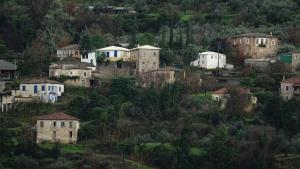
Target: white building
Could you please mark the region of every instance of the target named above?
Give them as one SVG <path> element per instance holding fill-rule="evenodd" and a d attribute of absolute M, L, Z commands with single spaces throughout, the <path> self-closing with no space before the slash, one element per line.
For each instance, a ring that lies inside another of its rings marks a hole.
<path fill-rule="evenodd" d="M 62 112 L 58 112 L 50 114 L 41 116 L 37 118 L 36 129 L 36 143 L 41 143 L 45 142 L 56 143 L 56 142 L 61 143 L 76 143 L 77 141 L 77 134 L 80 126 L 79 119 L 75 117 L 69 115 Z"/>
<path fill-rule="evenodd" d="M 80 57 L 80 46 L 77 44 L 73 44 L 66 46 L 62 48 L 57 49 L 57 57 L 61 60 L 67 58 L 74 58 L 79 59 Z"/>
<path fill-rule="evenodd" d="M 105 59 L 109 59 L 111 61 L 117 61 L 121 59 L 128 60 L 130 56 L 130 50 L 126 48 L 115 46 L 108 46 L 110 47 L 101 48 L 87 54 L 85 54 L 81 55 L 81 62 L 90 63 L 94 65 L 95 66 L 97 66 L 97 59 L 102 56 L 106 57 L 105 58 Z"/>
<path fill-rule="evenodd" d="M 32 80 L 30 81 L 24 82 L 20 84 L 20 86 L 19 90 L 12 90 L 12 96 L 14 101 L 18 101 L 23 102 L 37 100 L 48 103 L 53 103 L 57 101 L 62 95 L 64 91 L 64 85 L 58 82 L 50 80 Z"/>
<path fill-rule="evenodd" d="M 220 68 L 224 68 L 226 64 L 226 55 L 219 53 L 208 51 L 206 52 L 199 53 L 198 58 L 196 60 L 191 62 L 190 65 L 206 69 L 213 69 Z"/>
<path fill-rule="evenodd" d="M 95 50 L 99 52 L 100 52 L 100 56 L 102 53 L 106 58 L 111 60 L 112 61 L 123 59 L 127 60 L 130 56 L 130 50 L 126 48 L 115 46 L 110 46 L 108 47 L 103 48 Z"/>

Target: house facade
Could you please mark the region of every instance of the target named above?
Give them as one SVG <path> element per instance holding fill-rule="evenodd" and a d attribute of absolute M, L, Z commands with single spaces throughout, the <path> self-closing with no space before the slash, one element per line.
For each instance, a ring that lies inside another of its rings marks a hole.
<path fill-rule="evenodd" d="M 37 117 L 36 126 L 36 143 L 50 142 L 51 143 L 62 143 L 66 144 L 73 143 L 73 144 L 77 142 L 77 134 L 80 126 L 79 119 L 75 117 L 69 115 L 62 112 L 58 112 L 50 114 Z"/>
<path fill-rule="evenodd" d="M 62 62 L 52 63 L 49 68 L 49 78 L 53 78 L 57 79 L 62 78 L 64 79 L 62 79 L 66 85 L 74 86 L 89 87 L 91 86 L 91 80 L 93 80 L 92 73 L 93 69 L 94 69 L 92 64 L 80 62 L 74 62 L 68 61 L 70 62 Z"/>
<path fill-rule="evenodd" d="M 280 43 L 278 39 L 271 34 L 257 33 L 248 33 L 239 35 L 230 38 L 230 42 L 235 56 L 240 59 L 251 58 L 263 58 L 275 56 L 277 52 Z"/>
<path fill-rule="evenodd" d="M 66 58 L 73 58 L 80 59 L 80 46 L 77 44 L 73 44 L 57 49 L 57 59 L 58 57 L 61 61 L 62 60 Z"/>
<path fill-rule="evenodd" d="M 19 90 L 12 90 L 12 96 L 14 101 L 18 101 L 22 102 L 33 101 L 33 100 L 40 101 L 48 103 L 53 103 L 57 101 L 62 95 L 64 92 L 64 85 L 58 82 L 50 80 L 29 80 L 31 81 L 24 82 L 20 84 Z"/>
<path fill-rule="evenodd" d="M 97 54 L 99 54 L 99 52 L 94 52 L 96 51 L 84 54 L 81 55 L 81 62 L 85 63 L 89 63 L 96 67 L 97 67 Z"/>
<path fill-rule="evenodd" d="M 284 100 L 289 100 L 293 98 L 298 98 L 300 95 L 300 77 L 292 77 L 288 79 L 285 79 L 282 81 L 281 82 L 280 92 L 281 96 Z"/>
<path fill-rule="evenodd" d="M 226 64 L 226 55 L 219 53 L 208 51 L 207 52 L 203 52 L 198 54 L 198 58 L 190 63 L 191 66 L 194 66 L 206 69 L 213 69 L 220 68 L 224 68 Z"/>
<path fill-rule="evenodd" d="M 160 65 L 159 58 L 160 48 L 148 45 L 143 45 L 145 46 L 139 46 L 130 50 L 130 61 L 135 61 L 137 73 L 142 73 L 157 69 L 159 68 L 159 63 Z"/>
<path fill-rule="evenodd" d="M 0 59 L 0 81 L 4 81 L 11 80 L 16 78 L 16 74 L 17 66 L 14 64 L 8 62 L 4 60 Z"/>

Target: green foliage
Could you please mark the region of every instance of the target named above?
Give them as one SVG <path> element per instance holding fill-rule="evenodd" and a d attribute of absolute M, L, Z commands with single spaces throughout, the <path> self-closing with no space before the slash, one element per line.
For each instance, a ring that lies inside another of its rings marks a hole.
<path fill-rule="evenodd" d="M 22 154 L 23 155 L 19 155 L 21 156 L 16 157 L 15 162 L 15 168 L 18 169 L 38 169 L 39 164 L 38 163 L 36 160 L 30 157 L 26 156 Z"/>
<path fill-rule="evenodd" d="M 112 80 L 112 86 L 111 84 L 112 89 L 111 93 L 114 95 L 120 95 L 129 100 L 134 98 L 137 92 L 136 86 L 136 82 L 134 78 L 121 77 Z"/>

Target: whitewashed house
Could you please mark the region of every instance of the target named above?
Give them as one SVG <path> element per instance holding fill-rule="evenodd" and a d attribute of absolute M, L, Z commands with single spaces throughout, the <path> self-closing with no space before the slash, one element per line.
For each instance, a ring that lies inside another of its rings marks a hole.
<path fill-rule="evenodd" d="M 226 55 L 219 53 L 208 51 L 206 52 L 199 53 L 198 58 L 190 63 L 191 66 L 194 66 L 206 69 L 213 69 L 220 68 L 224 68 L 226 64 Z"/>
<path fill-rule="evenodd" d="M 36 143 L 50 142 L 51 143 L 66 143 L 64 144 L 72 143 L 76 143 L 77 141 L 77 134 L 80 126 L 79 119 L 75 117 L 69 115 L 62 112 L 58 112 L 50 114 L 37 117 L 36 128 Z"/>
<path fill-rule="evenodd" d="M 31 81 L 24 82 L 20 84 L 19 90 L 12 90 L 12 96 L 14 101 L 18 101 L 23 102 L 37 100 L 48 103 L 53 103 L 57 101 L 62 95 L 64 92 L 64 85 L 58 82 L 50 80 L 29 80 Z"/>
<path fill-rule="evenodd" d="M 130 56 L 130 50 L 126 48 L 115 46 L 111 46 L 103 48 L 95 50 L 101 53 L 99 54 L 102 55 L 106 57 L 108 59 L 112 61 L 114 61 L 118 60 L 123 59 L 127 60 Z"/>

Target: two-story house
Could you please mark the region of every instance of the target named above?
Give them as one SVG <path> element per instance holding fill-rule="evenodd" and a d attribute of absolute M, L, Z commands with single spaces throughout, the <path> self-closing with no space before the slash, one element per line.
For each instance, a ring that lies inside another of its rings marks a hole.
<path fill-rule="evenodd" d="M 128 60 L 130 56 L 130 50 L 126 48 L 115 46 L 111 46 L 103 48 L 102 48 L 95 50 L 101 53 L 99 54 L 102 55 L 106 57 L 106 59 L 109 59 L 111 61 L 116 61 L 121 59 L 126 60 Z"/>
<path fill-rule="evenodd" d="M 64 85 L 58 82 L 52 80 L 48 80 L 32 79 L 34 80 L 30 80 L 22 82 L 18 90 L 12 90 L 12 96 L 14 101 L 18 101 L 23 102 L 36 100 L 48 103 L 53 103 L 57 101 L 62 95 L 64 92 Z"/>
<path fill-rule="evenodd" d="M 130 50 L 130 59 L 131 61 L 135 61 L 136 65 L 136 69 L 138 74 L 153 70 L 159 69 L 159 64 L 160 64 L 159 60 L 160 52 L 160 48 L 148 45 L 143 45 L 145 46 L 139 46 Z"/>
<path fill-rule="evenodd" d="M 198 54 L 198 58 L 190 63 L 191 66 L 194 66 L 206 69 L 213 69 L 220 68 L 224 68 L 226 64 L 226 55 L 219 53 L 208 51 L 207 52 L 203 52 Z"/>
<path fill-rule="evenodd" d="M 283 79 L 285 80 L 281 81 L 281 85 L 280 89 L 281 97 L 285 100 L 289 100 L 295 97 L 296 97 L 300 96 L 300 77 L 292 77 L 288 79 Z"/>
<path fill-rule="evenodd" d="M 51 114 L 39 116 L 37 119 L 36 124 L 36 143 L 42 143 L 44 142 L 57 143 L 55 142 L 68 144 L 69 143 L 76 143 L 77 141 L 77 134 L 80 126 L 79 119 L 70 115 L 66 114 L 62 112 L 57 112 Z"/>
<path fill-rule="evenodd" d="M 240 59 L 253 58 L 265 58 L 275 56 L 277 52 L 279 45 L 279 39 L 271 34 L 257 33 L 247 33 L 235 36 L 234 36 L 230 38 L 230 42 L 235 56 Z"/>

